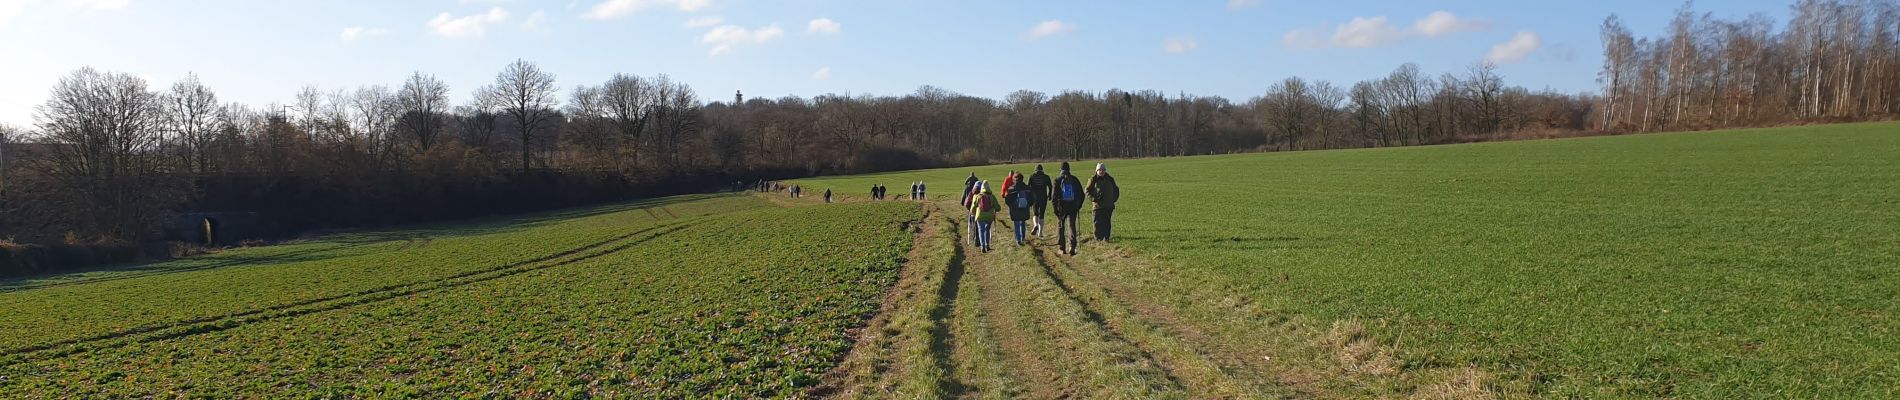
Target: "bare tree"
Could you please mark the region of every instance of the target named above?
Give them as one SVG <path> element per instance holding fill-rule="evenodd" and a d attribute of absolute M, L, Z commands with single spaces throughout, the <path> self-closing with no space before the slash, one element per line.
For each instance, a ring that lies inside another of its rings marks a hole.
<path fill-rule="evenodd" d="M 161 97 L 164 128 L 172 135 L 173 143 L 180 158 L 180 164 L 186 172 L 204 173 L 209 170 L 208 159 L 205 154 L 222 107 L 215 94 L 201 83 L 194 72 L 175 84 Z"/>
<path fill-rule="evenodd" d="M 532 141 L 538 128 L 560 114 L 554 75 L 544 71 L 534 64 L 523 60 L 518 60 L 506 67 L 497 77 L 493 86 L 479 92 L 478 96 L 490 98 L 489 103 L 498 105 L 503 113 L 512 119 L 520 135 L 522 172 L 526 173 L 531 167 Z"/>
<path fill-rule="evenodd" d="M 449 108 L 448 99 L 449 88 L 446 84 L 433 76 L 418 71 L 409 78 L 397 94 L 397 102 L 400 112 L 399 122 L 403 125 L 403 129 L 416 140 L 419 148 L 425 151 L 431 147 L 438 134 L 442 129 L 443 113 Z"/>
<path fill-rule="evenodd" d="M 162 163 L 156 161 L 162 142 L 159 94 L 148 90 L 145 80 L 128 74 L 97 71 L 88 67 L 76 71 L 56 84 L 49 99 L 39 107 L 35 117 L 38 128 L 51 148 L 50 159 L 44 165 L 45 173 L 58 181 L 66 192 L 76 214 L 88 217 L 75 222 L 85 225 L 88 231 L 124 238 L 143 236 L 181 196 L 178 186 L 164 174 Z"/>

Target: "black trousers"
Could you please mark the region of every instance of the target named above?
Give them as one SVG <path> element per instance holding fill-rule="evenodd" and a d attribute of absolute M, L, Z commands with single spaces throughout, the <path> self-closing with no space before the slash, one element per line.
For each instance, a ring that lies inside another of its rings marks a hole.
<path fill-rule="evenodd" d="M 1079 213 L 1066 215 L 1058 211 L 1056 214 L 1058 221 L 1058 237 L 1056 242 L 1059 250 L 1065 248 L 1072 251 L 1076 249 L 1079 241 L 1080 232 L 1078 224 L 1079 217 Z"/>
<path fill-rule="evenodd" d="M 1111 234 L 1113 209 L 1099 209 L 1094 211 L 1094 238 L 1099 241 L 1105 241 L 1109 240 Z"/>

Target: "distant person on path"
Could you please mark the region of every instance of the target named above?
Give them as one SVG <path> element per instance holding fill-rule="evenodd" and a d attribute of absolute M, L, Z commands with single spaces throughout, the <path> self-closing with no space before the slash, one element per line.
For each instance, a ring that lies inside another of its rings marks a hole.
<path fill-rule="evenodd" d="M 925 181 L 919 181 L 918 186 L 918 198 L 921 200 L 925 199 L 927 194 L 927 189 Z"/>
<path fill-rule="evenodd" d="M 1084 187 L 1078 178 L 1072 175 L 1069 163 L 1065 162 L 1061 166 L 1060 176 L 1055 179 L 1052 193 L 1054 201 L 1055 213 L 1058 219 L 1058 250 L 1075 256 L 1079 240 L 1078 214 L 1086 195 Z"/>
<path fill-rule="evenodd" d="M 1043 227 L 1047 204 L 1051 198 L 1050 191 L 1052 186 L 1051 179 L 1044 171 L 1042 165 L 1037 165 L 1035 173 L 1028 177 L 1027 182 L 1031 196 L 1032 209 L 1034 221 L 1034 235 L 1043 236 Z"/>
<path fill-rule="evenodd" d="M 1120 196 L 1119 188 L 1114 178 L 1109 175 L 1104 164 L 1097 163 L 1094 175 L 1090 180 L 1087 187 L 1087 192 L 1093 203 L 1094 225 L 1094 238 L 1098 241 L 1106 242 L 1110 240 L 1112 216 L 1115 205 Z"/>
<path fill-rule="evenodd" d="M 913 181 L 910 186 L 910 190 L 909 195 L 911 200 L 916 201 L 919 197 L 919 182 Z"/>
<path fill-rule="evenodd" d="M 1005 202 L 1009 210 L 1010 219 L 1013 223 L 1016 243 L 1019 247 L 1027 242 L 1025 237 L 1029 220 L 1031 215 L 1032 193 L 1027 184 L 1022 180 L 1016 180 L 1009 186 L 1005 188 Z"/>
<path fill-rule="evenodd" d="M 870 191 L 870 197 L 872 200 L 876 200 L 878 195 L 878 189 L 877 185 L 873 185 L 873 186 Z"/>
<path fill-rule="evenodd" d="M 832 203 L 832 192 L 828 187 L 823 193 L 823 198 L 825 203 Z"/>
<path fill-rule="evenodd" d="M 979 183 L 977 187 L 978 195 L 971 201 L 976 225 L 976 241 L 979 248 L 986 253 L 991 250 L 991 241 L 992 225 L 996 218 L 996 214 L 1000 209 L 998 200 L 986 184 Z"/>

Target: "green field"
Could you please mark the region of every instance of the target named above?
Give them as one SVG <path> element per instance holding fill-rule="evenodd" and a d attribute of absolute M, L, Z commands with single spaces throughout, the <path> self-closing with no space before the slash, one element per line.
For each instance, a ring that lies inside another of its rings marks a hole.
<path fill-rule="evenodd" d="M 1395 352 L 1405 372 L 1473 367 L 1488 375 L 1493 391 L 1541 396 L 1900 398 L 1900 219 L 1900 124 L 1886 123 L 1420 147 L 1108 161 L 1125 192 L 1117 213 L 1117 244 L 1180 276 L 1218 280 L 1274 318 L 1311 318 L 1314 331 L 1326 331 L 1327 321 L 1349 321 Z M 969 171 L 999 183 L 1006 167 L 1027 172 L 1034 166 L 1016 165 L 801 180 L 811 193 L 830 188 L 852 196 L 879 182 L 901 192 L 910 181 L 925 180 L 938 200 L 953 198 Z M 1420 378 L 1363 394 L 1416 391 L 1433 380 Z M 1108 248 L 1084 242 L 1082 259 Z M 1105 285 L 1134 278 L 1106 277 Z"/>
<path fill-rule="evenodd" d="M 0 297 L 1 397 L 57 398 L 214 397 L 436 397 L 466 395 L 515 397 L 786 396 L 811 385 L 850 345 L 843 333 L 876 306 L 876 298 L 893 279 L 911 237 L 903 222 L 917 219 L 915 208 L 892 205 L 784 208 L 747 196 L 690 196 L 517 219 L 386 232 L 342 234 L 143 267 L 10 282 Z"/>
<path fill-rule="evenodd" d="M 994 253 L 973 250 L 953 199 L 968 172 L 999 181 L 1007 165 L 802 180 L 809 193 L 836 190 L 841 205 L 771 194 L 685 196 L 494 220 L 334 234 L 147 265 L 0 281 L 0 398 L 836 397 L 841 398 L 1654 398 L 1900 398 L 1900 172 L 1900 124 L 1886 123 L 1419 147 L 1108 161 L 1123 188 L 1115 244 L 1084 241 L 1078 257 L 1050 252 L 1050 235 L 1016 247 L 1000 224 Z M 932 202 L 867 202 L 863 194 L 876 182 L 901 191 L 914 179 L 931 183 Z"/>

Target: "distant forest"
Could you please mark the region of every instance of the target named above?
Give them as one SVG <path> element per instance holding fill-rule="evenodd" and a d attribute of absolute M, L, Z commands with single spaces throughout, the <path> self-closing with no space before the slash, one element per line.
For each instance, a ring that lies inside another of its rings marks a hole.
<path fill-rule="evenodd" d="M 257 212 L 270 236 L 309 230 L 442 220 L 717 189 L 752 180 L 1011 161 L 1162 156 L 1392 146 L 1894 118 L 1900 106 L 1900 8 L 1894 0 L 1802 0 L 1781 30 L 1765 15 L 1730 21 L 1699 14 L 1687 3 L 1658 37 L 1635 37 L 1616 15 L 1604 20 L 1600 93 L 1563 93 L 1513 86 L 1490 64 L 1432 75 L 1409 63 L 1382 77 L 1348 85 L 1295 78 L 1269 83 L 1258 97 L 1242 100 L 1149 90 L 1018 91 L 996 100 L 926 86 L 906 95 L 759 98 L 706 94 L 664 75 L 619 74 L 601 82 L 568 82 L 526 60 L 504 66 L 492 84 L 459 93 L 427 72 L 416 72 L 394 86 L 372 85 L 352 89 L 306 87 L 288 104 L 249 105 L 224 102 L 194 75 L 162 88 L 131 74 L 81 68 L 57 83 L 29 127 L 0 126 L 0 246 L 155 243 L 182 212 Z"/>

